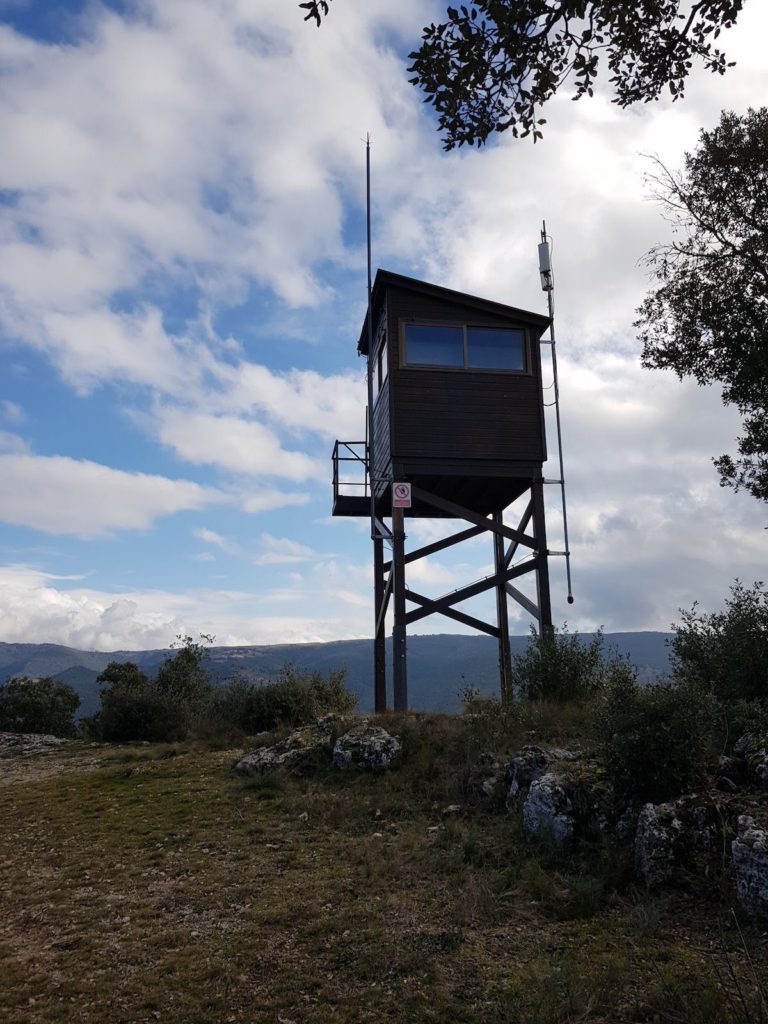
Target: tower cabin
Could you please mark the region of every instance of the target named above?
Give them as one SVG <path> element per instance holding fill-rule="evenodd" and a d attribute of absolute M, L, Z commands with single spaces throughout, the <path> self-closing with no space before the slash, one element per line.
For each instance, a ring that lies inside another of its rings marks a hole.
<path fill-rule="evenodd" d="M 391 482 L 401 480 L 483 515 L 503 510 L 526 490 L 547 459 L 539 340 L 550 322 L 547 317 L 379 269 L 372 291 L 373 451 L 371 480 L 377 511 L 389 515 Z M 368 495 L 343 493 L 335 487 L 333 514 L 339 516 L 370 516 L 371 509 Z M 443 516 L 451 514 L 415 499 L 405 516 Z M 358 353 L 369 356 L 367 317 L 359 338 Z"/>
<path fill-rule="evenodd" d="M 552 626 L 542 480 L 546 449 L 540 342 L 550 318 L 379 269 L 371 292 L 370 319 L 365 318 L 357 349 L 368 361 L 370 406 L 365 441 L 336 441 L 333 457 L 333 515 L 370 518 L 374 555 L 374 678 L 376 711 L 387 708 L 384 623 L 391 597 L 393 608 L 393 685 L 395 710 L 407 709 L 406 628 L 430 614 L 440 614 L 498 639 L 501 694 L 511 693 L 511 664 L 507 602 L 510 597 L 534 617 L 541 631 Z M 434 599 L 408 586 L 407 565 L 484 533 L 492 543 L 494 574 Z M 463 519 L 465 525 L 451 536 L 406 553 L 405 517 Z M 485 592 L 496 592 L 496 622 L 487 622 L 457 606 Z M 528 491 L 528 501 L 514 526 L 504 522 L 504 511 Z M 535 599 L 512 584 L 528 574 L 535 579 Z"/>

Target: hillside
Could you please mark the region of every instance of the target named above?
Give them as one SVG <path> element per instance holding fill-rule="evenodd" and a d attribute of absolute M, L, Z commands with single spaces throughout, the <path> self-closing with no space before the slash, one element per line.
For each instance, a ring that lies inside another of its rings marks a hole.
<path fill-rule="evenodd" d="M 484 693 L 494 693 L 498 686 L 496 641 L 492 637 L 443 634 L 409 637 L 408 646 L 410 706 L 416 710 L 452 713 L 459 709 L 458 691 L 470 684 Z M 253 680 L 274 679 L 288 662 L 301 670 L 323 672 L 346 667 L 349 688 L 357 695 L 360 710 L 372 710 L 372 642 L 368 640 L 350 640 L 329 643 L 211 648 L 208 668 L 215 680 L 224 681 L 237 672 Z M 78 650 L 51 644 L 0 644 L 0 681 L 21 674 L 37 677 L 50 675 L 73 686 L 81 696 L 81 715 L 92 714 L 98 707 L 97 676 L 110 661 L 134 661 L 151 675 L 169 652 L 162 650 L 99 652 Z M 672 634 L 655 632 L 605 634 L 606 647 L 626 656 L 639 669 L 642 678 L 655 678 L 668 672 L 668 641 Z M 524 650 L 528 642 L 528 636 L 512 637 L 513 654 Z M 391 645 L 388 641 L 388 662 L 391 666 Z"/>

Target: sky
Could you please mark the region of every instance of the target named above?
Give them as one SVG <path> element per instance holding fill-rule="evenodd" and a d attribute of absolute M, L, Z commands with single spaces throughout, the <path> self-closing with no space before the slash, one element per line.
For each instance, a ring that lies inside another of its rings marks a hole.
<path fill-rule="evenodd" d="M 710 458 L 734 449 L 740 419 L 712 390 L 640 366 L 634 312 L 651 284 L 641 256 L 670 231 L 645 182 L 651 153 L 675 168 L 724 108 L 742 112 L 768 98 L 768 5 L 748 0 L 736 26 L 720 39 L 734 66 L 724 78 L 696 69 L 683 99 L 619 110 L 602 90 L 574 104 L 567 92 L 548 105 L 544 139 L 535 145 L 503 135 L 480 150 L 443 151 L 430 108 L 407 79 L 407 55 L 445 6 L 429 0 L 336 0 L 322 30 L 304 22 L 296 4 L 282 0 L 0 0 L 0 564 L 0 642 L 58 643 L 98 650 L 167 647 L 177 634 L 214 634 L 217 644 L 270 644 L 337 640 L 372 635 L 372 558 L 367 522 L 331 517 L 331 452 L 334 441 L 364 437 L 365 367 L 355 348 L 365 309 L 365 135 L 371 133 L 374 265 L 539 313 L 547 312 L 535 255 L 543 218 L 553 239 L 559 371 L 575 604 L 567 606 L 562 558 L 551 564 L 554 621 L 582 630 L 668 629 L 695 600 L 708 612 L 722 607 L 731 581 L 766 578 L 765 506 L 720 487 Z M 413 585 L 436 596 L 491 572 L 490 541 L 483 538 L 414 566 Z M 555 488 L 547 505 L 550 547 L 564 546 Z M 425 520 L 408 526 L 411 546 L 441 535 L 446 526 Z M 419 622 L 418 632 L 461 632 L 457 623 L 438 617 Z M 528 615 L 510 605 L 513 632 L 528 632 Z M 470 612 L 490 613 L 480 598 Z"/>

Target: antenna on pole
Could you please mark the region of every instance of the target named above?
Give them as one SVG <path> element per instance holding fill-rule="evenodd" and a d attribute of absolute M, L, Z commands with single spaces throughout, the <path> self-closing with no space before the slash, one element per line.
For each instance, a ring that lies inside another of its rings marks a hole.
<path fill-rule="evenodd" d="M 574 600 L 572 592 L 565 483 L 559 400 L 559 391 L 554 320 L 554 278 L 552 266 L 550 245 L 546 232 L 546 223 L 542 221 L 541 241 L 538 246 L 539 269 L 542 290 L 547 293 L 550 322 L 550 339 L 553 371 L 554 401 L 559 462 L 559 480 L 561 491 L 567 585 L 568 589 L 567 602 L 571 605 Z"/>
<path fill-rule="evenodd" d="M 374 423 L 373 414 L 373 374 L 374 370 L 373 353 L 372 265 L 371 251 L 372 247 L 371 233 L 371 209 L 370 134 L 368 133 L 365 140 L 366 150 L 366 224 L 367 246 L 367 336 L 368 343 L 367 364 L 367 394 L 366 463 L 370 493 L 370 528 L 372 540 L 376 535 L 376 521 L 375 488 L 373 480 Z"/>

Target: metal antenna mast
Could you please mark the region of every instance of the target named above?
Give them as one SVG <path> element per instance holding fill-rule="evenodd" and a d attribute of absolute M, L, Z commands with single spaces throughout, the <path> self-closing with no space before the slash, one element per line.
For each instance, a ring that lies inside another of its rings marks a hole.
<path fill-rule="evenodd" d="M 559 398 L 559 387 L 557 367 L 555 330 L 554 323 L 554 283 L 550 247 L 546 231 L 546 223 L 542 221 L 541 241 L 538 250 L 541 287 L 547 293 L 550 322 L 550 339 L 553 371 L 554 401 L 559 461 L 559 481 L 561 492 L 567 583 L 568 590 L 567 601 L 571 605 L 574 600 L 572 592 L 567 514 Z"/>
<path fill-rule="evenodd" d="M 370 134 L 366 134 L 366 219 L 367 241 L 367 324 L 368 346 L 367 369 L 367 435 L 366 454 L 368 481 L 370 488 L 370 539 L 375 539 L 377 534 L 376 525 L 375 487 L 373 479 L 374 426 L 373 407 L 373 374 L 374 370 L 373 337 L 372 283 L 371 196 L 370 152 Z"/>

